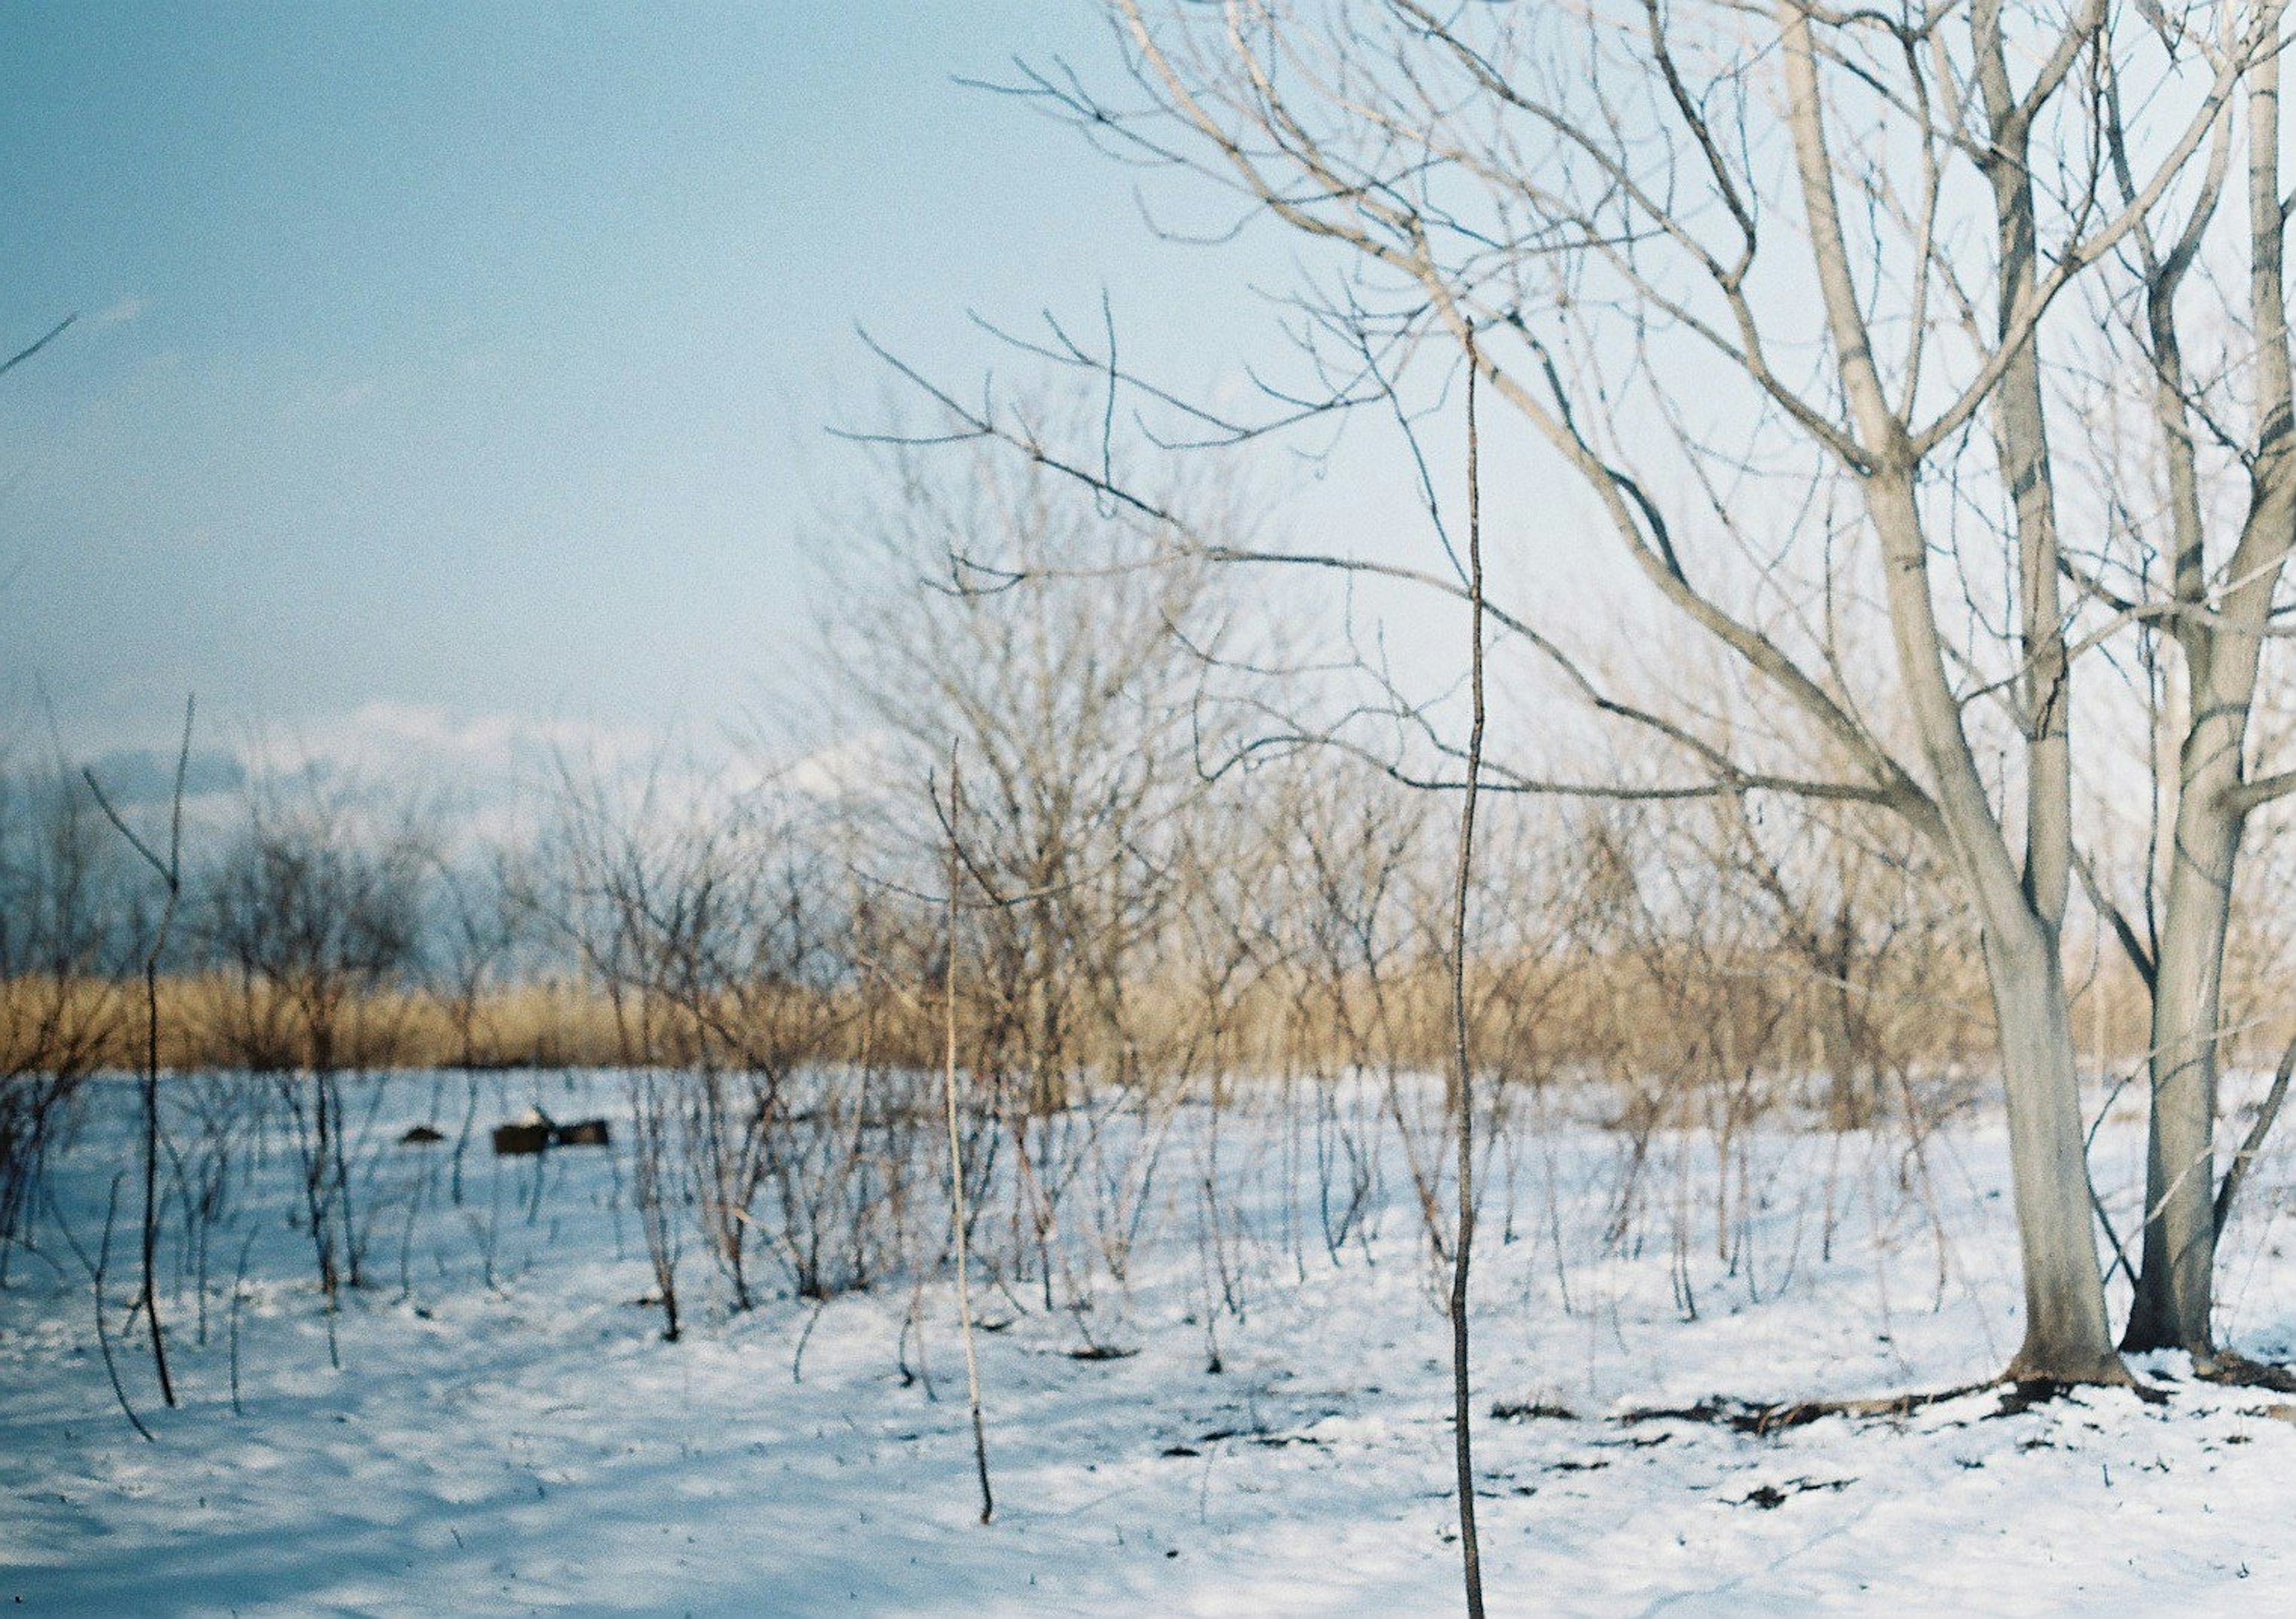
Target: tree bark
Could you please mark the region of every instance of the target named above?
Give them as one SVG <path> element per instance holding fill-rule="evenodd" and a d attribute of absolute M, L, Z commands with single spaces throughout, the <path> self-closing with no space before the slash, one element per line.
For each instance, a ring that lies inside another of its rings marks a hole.
<path fill-rule="evenodd" d="M 2247 701 L 2221 703 L 2204 680 L 2195 704 L 2196 719 L 2185 745 L 2152 1010 L 2151 1102 L 2142 1266 L 2123 1345 L 2131 1351 L 2182 1348 L 2203 1356 L 2212 1353 L 2212 1281 L 2216 1243 L 2214 1124 L 2217 1116 L 2222 968 L 2229 925 L 2231 888 L 2242 836 L 2242 815 L 2224 800 L 2237 784 Z"/>
<path fill-rule="evenodd" d="M 2177 758 L 2177 793 L 2152 1008 L 2152 1100 L 2143 1261 L 2125 1343 L 2130 1349 L 2185 1348 L 2200 1357 L 2212 1355 L 2213 1266 L 2217 1237 L 2214 1141 L 2223 967 L 2233 885 L 2248 804 L 2243 800 L 2249 725 L 2266 628 L 2296 527 L 2296 446 L 2290 437 L 2296 412 L 2283 261 L 2288 216 L 2280 176 L 2280 65 L 2276 47 L 2260 56 L 2250 77 L 2248 188 L 2250 309 L 2255 330 L 2257 434 L 2247 518 L 2226 572 L 2229 581 L 2212 620 L 2194 612 L 2176 626 L 2188 670 L 2191 710 Z M 2209 576 L 2197 504 L 2181 510 L 2174 593 L 2178 603 L 2206 608 Z M 2153 348 L 2171 364 L 2163 382 L 2182 376 L 2169 282 L 2153 295 Z M 2160 414 L 2173 432 L 2187 432 L 2181 401 L 2163 400 Z M 2189 452 L 2170 459 L 2189 480 Z"/>
<path fill-rule="evenodd" d="M 2129 1378 L 2112 1345 L 2095 1242 L 2072 1034 L 2060 954 L 2048 930 L 2037 925 L 1986 931 L 1985 952 L 2003 1058 L 2013 1182 L 2022 1258 L 2026 1321 L 2024 1338 L 2007 1370 L 2011 1379 L 2126 1384 Z"/>
<path fill-rule="evenodd" d="M 2057 928 L 2049 913 L 2038 910 L 1990 809 L 1945 670 L 1926 568 L 1926 545 L 1909 475 L 1869 478 L 1865 491 L 1887 563 L 1890 619 L 1909 711 L 1939 785 L 1938 808 L 1947 842 L 1978 911 L 2003 1062 L 2013 1194 L 2019 1222 L 2026 1307 L 2026 1335 L 2006 1373 L 2012 1379 L 2120 1384 L 2129 1378 L 2112 1345 L 2096 1247 L 2076 1062 Z M 2070 838 L 2067 822 L 2030 829 L 2029 849 Z"/>

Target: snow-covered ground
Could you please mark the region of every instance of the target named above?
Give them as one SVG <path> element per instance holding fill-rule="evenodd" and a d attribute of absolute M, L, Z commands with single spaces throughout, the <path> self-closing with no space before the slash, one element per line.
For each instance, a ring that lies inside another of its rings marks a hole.
<path fill-rule="evenodd" d="M 996 1517 L 980 1525 L 952 1288 L 891 1285 L 816 1304 L 780 1296 L 734 1316 L 688 1239 L 689 1334 L 664 1344 L 628 1193 L 627 1148 L 468 1165 L 463 1207 L 438 1194 L 439 1151 L 386 1146 L 399 1121 L 430 1111 L 429 1081 L 400 1079 L 371 1127 L 366 1190 L 389 1212 L 394 1188 L 433 1178 L 416 1219 L 378 1211 L 366 1288 L 345 1300 L 332 1370 L 306 1238 L 290 1223 L 301 1192 L 275 1141 L 258 1199 L 217 1234 L 204 1345 L 188 1292 L 168 1311 L 184 1405 L 160 1409 L 140 1331 L 112 1345 L 152 1443 L 129 1428 L 106 1382 L 86 1271 L 48 1219 L 0 1300 L 0 1610 L 29 1614 L 1423 1615 L 1456 1607 L 1445 1330 L 1399 1147 L 1385 1143 L 1365 1227 L 1328 1247 L 1313 1166 L 1272 1109 L 1232 1114 L 1216 1162 L 1194 1115 L 1176 1124 L 1127 1286 L 1099 1282 L 1090 1337 L 1118 1354 L 1079 1359 L 1080 1324 L 1025 1288 L 983 1289 L 980 1345 Z M 1626 1141 L 1584 1121 L 1521 1132 L 1492 1161 L 1476 1296 L 1478 1405 L 1539 1408 L 1476 1429 L 1486 1582 L 1496 1615 L 2075 1614 L 2185 1605 L 2207 1614 L 2285 1615 L 2296 1571 L 2296 1411 L 2267 1394 L 2194 1384 L 2172 1358 L 2147 1363 L 2168 1402 L 2091 1392 L 2002 1417 L 1998 1394 L 1969 1394 L 1894 1421 L 1828 1419 L 1765 1437 L 1681 1417 L 1623 1419 L 1636 1408 L 1946 1387 L 1996 1371 L 2017 1337 L 2005 1165 L 1997 1130 L 1972 1113 L 1909 1164 L 1901 1134 L 1837 1138 L 1778 1127 L 1751 1138 L 1735 1263 L 1720 1255 L 1706 1149 L 1660 1137 L 1642 1173 L 1643 1202 L 1615 1219 Z M 2296 1341 L 2283 1161 L 2266 1163 L 2224 1257 L 2227 1321 L 2243 1348 L 2284 1356 Z M 92 1255 L 113 1169 L 127 1161 L 131 1090 L 114 1089 L 63 1167 L 61 1207 Z M 488 1119 L 539 1100 L 559 1116 L 615 1108 L 619 1077 L 492 1080 Z M 2116 1116 L 2098 1140 L 2100 1190 L 2127 1228 L 2142 1124 Z M 133 1234 L 123 1219 L 106 1284 L 116 1325 L 133 1293 Z M 900 1340 L 916 1302 L 928 1378 L 904 1379 Z M 1231 1194 L 1215 1229 L 1200 1190 L 1208 1166 Z M 241 1411 L 229 1382 L 235 1315 Z"/>

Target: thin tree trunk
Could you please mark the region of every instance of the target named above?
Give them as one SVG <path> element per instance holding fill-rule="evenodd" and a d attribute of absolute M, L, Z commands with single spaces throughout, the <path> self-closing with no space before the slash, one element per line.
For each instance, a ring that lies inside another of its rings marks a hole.
<path fill-rule="evenodd" d="M 145 963 L 146 1037 L 145 1068 L 143 1079 L 144 1129 L 143 1155 L 143 1204 L 141 1227 L 142 1287 L 140 1301 L 149 1330 L 156 1375 L 165 1404 L 171 1409 L 177 1405 L 157 1301 L 157 1249 L 159 1229 L 157 1173 L 160 1144 L 157 954 Z"/>
<path fill-rule="evenodd" d="M 965 1191 L 957 1082 L 958 1031 L 957 1016 L 958 898 L 961 868 L 957 831 L 963 807 L 957 749 L 952 746 L 950 760 L 949 846 L 946 874 L 946 960 L 944 983 L 944 1094 L 949 1158 L 950 1206 L 962 1340 L 965 1363 L 973 1453 L 981 1501 L 980 1522 L 985 1525 L 993 1521 L 994 1500 L 986 1451 L 985 1424 L 970 1294 L 970 1219 Z"/>
<path fill-rule="evenodd" d="M 159 1097 L 159 966 L 165 954 L 183 891 L 181 852 L 184 792 L 195 709 L 193 699 L 187 698 L 171 797 L 168 852 L 164 860 L 121 817 L 92 770 L 81 773 L 105 818 L 161 880 L 165 898 L 143 966 L 145 1018 L 143 1083 L 143 1202 L 141 1225 L 141 1305 L 149 1329 L 157 1379 L 168 1407 L 177 1405 L 158 1305 L 156 1269 L 160 1217 L 157 1179 L 160 1146 Z"/>
<path fill-rule="evenodd" d="M 1466 339 L 1466 410 L 1471 722 L 1454 899 L 1450 992 L 1454 1041 L 1456 1157 L 1453 1273 L 1448 1303 L 1451 1329 L 1455 1457 L 1465 1608 L 1470 1619 L 1484 1619 L 1472 1455 L 1469 1288 L 1475 1224 L 1473 1070 L 1465 985 L 1468 922 L 1479 786 L 1485 735 L 1484 604 L 1479 487 L 1479 437 L 1475 412 L 1478 355 L 1472 329 Z"/>

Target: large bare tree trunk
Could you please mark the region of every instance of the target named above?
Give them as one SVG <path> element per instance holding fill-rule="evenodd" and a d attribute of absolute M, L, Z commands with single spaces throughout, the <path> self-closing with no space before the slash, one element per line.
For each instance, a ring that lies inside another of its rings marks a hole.
<path fill-rule="evenodd" d="M 2127 1381 L 2127 1373 L 2113 1349 L 2095 1245 L 2073 1043 L 2061 961 L 2054 936 L 2037 925 L 1986 933 L 1985 952 L 2003 1057 L 2013 1188 L 2022 1258 L 2026 1321 L 2025 1337 L 2007 1371 L 2012 1378 L 2087 1383 Z"/>
<path fill-rule="evenodd" d="M 2096 1248 L 2074 1047 L 2062 964 L 2060 928 L 2070 830 L 2063 797 L 2038 790 L 2030 799 L 2027 863 L 2021 871 L 1985 794 L 1959 707 L 1947 677 L 1926 563 L 1926 542 L 1909 475 L 1869 478 L 1866 503 L 1887 560 L 1888 604 L 1907 707 L 1939 789 L 1936 805 L 1945 839 L 1979 913 L 2000 1047 L 2026 1304 L 2026 1333 L 2006 1374 L 2018 1380 L 2123 1383 L 2128 1375 L 2113 1347 Z"/>
<path fill-rule="evenodd" d="M 2132 1351 L 2184 1347 L 2203 1355 L 2212 1349 L 2212 1281 L 2216 1241 L 2214 1123 L 2217 1116 L 2218 1058 L 2223 960 L 2228 927 L 2230 890 L 2240 837 L 2238 819 L 2207 805 L 2203 793 L 2188 791 L 2180 805 L 2152 1004 L 2151 1070 L 2152 1097 L 2142 1269 L 2124 1343 Z"/>
<path fill-rule="evenodd" d="M 2216 1241 L 2214 1127 L 2217 1116 L 2222 975 L 2244 812 L 2240 804 L 2245 731 L 2257 675 L 2259 638 L 2219 631 L 2199 640 L 2192 723 L 2181 747 L 2159 956 L 2153 974 L 2150 1059 L 2152 1092 L 2143 1263 L 2124 1345 L 2131 1350 L 2184 1348 L 2203 1356 L 2212 1353 L 2212 1282 Z"/>

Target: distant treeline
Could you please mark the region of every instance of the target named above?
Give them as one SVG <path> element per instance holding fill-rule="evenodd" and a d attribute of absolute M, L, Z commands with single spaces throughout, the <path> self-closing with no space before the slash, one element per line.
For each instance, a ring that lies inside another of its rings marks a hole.
<path fill-rule="evenodd" d="M 938 1069 L 953 994 L 960 1068 L 996 1109 L 1048 1117 L 1084 1090 L 1166 1096 L 1256 1075 L 1303 1079 L 1444 1067 L 1456 853 L 1456 768 L 1428 712 L 1341 699 L 1299 671 L 1316 661 L 1240 610 L 1232 572 L 1170 554 L 1041 470 L 988 457 L 953 478 L 903 467 L 840 536 L 839 613 L 818 649 L 824 737 L 731 777 L 665 758 L 643 770 L 567 761 L 529 788 L 512 837 L 321 777 L 264 775 L 203 796 L 184 831 L 182 888 L 158 968 L 160 1066 L 335 1075 L 386 1067 L 624 1066 L 780 1078 L 806 1068 Z M 1475 1060 L 1498 1082 L 1605 1081 L 1642 1123 L 1744 1121 L 1792 1096 L 1847 1126 L 1911 1107 L 1919 1083 L 1988 1062 L 1993 1026 L 1974 930 L 1932 847 L 1875 806 L 1723 790 L 1643 800 L 1496 792 L 1480 836 L 1464 944 Z M 19 1187 L 85 1075 L 140 1065 L 146 1023 L 140 976 L 166 912 L 162 885 L 78 771 L 64 761 L 0 784 L 0 1185 Z M 2079 1050 L 2097 1068 L 2142 1059 L 2147 996 L 2121 950 L 2104 936 L 2068 953 Z M 2263 910 L 2239 918 L 2225 1018 L 2236 1053 L 2284 1035 L 2278 919 Z M 126 826 L 152 849 L 166 845 L 172 806 L 141 782 Z M 967 557 L 976 539 L 1009 567 L 987 581 Z M 1579 778 L 1630 777 L 1620 761 L 1592 759 Z"/>

